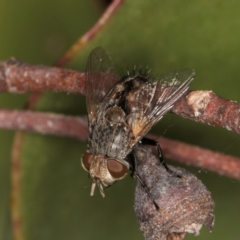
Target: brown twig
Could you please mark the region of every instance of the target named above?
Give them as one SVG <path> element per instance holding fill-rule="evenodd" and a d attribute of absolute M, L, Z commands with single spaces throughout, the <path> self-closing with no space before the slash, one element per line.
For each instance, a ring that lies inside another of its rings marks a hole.
<path fill-rule="evenodd" d="M 210 170 L 211 171 L 216 172 L 221 175 L 223 175 L 240 180 L 240 158 L 232 156 L 223 154 L 218 152 L 211 151 L 200 147 L 172 140 L 164 138 L 159 138 L 159 143 L 160 143 L 166 158 L 173 159 L 179 162 L 190 165 Z"/>
<path fill-rule="evenodd" d="M 6 61 L 0 63 L 0 92 L 20 93 L 49 91 L 60 92 L 79 93 L 84 94 L 84 86 L 85 74 L 80 72 L 71 70 L 54 67 L 49 67 L 37 65 L 33 65 L 26 63 L 24 63 L 12 58 Z"/>
<path fill-rule="evenodd" d="M 85 74 L 77 71 L 53 67 L 39 66 L 20 62 L 15 59 L 11 59 L 4 62 L 0 62 L 0 92 L 22 93 L 29 92 L 51 91 L 58 92 L 79 93 L 83 94 L 84 90 Z M 198 122 L 222 127 L 240 134 L 240 105 L 232 101 L 227 100 L 218 96 L 211 91 L 189 91 L 187 96 L 182 98 L 174 106 L 173 111 L 174 113 L 183 117 L 191 119 Z"/>
<path fill-rule="evenodd" d="M 1 109 L 0 112 L 0 128 L 16 130 L 22 130 L 40 133 L 43 134 L 49 134 L 74 138 L 81 140 L 86 141 L 88 137 L 88 129 L 87 122 L 80 117 L 66 116 L 58 114 L 33 112 L 29 111 L 14 111 Z M 240 179 L 240 158 L 235 157 L 208 150 L 195 146 L 164 138 L 158 138 L 164 153 L 165 157 L 187 164 L 193 165 L 199 167 L 204 167 L 204 168 L 235 179 Z M 148 135 L 155 139 L 158 137 Z"/>
<path fill-rule="evenodd" d="M 240 104 L 232 101 L 227 100 L 218 96 L 211 91 L 190 91 L 187 96 L 176 103 L 172 111 L 178 115 L 192 120 L 210 125 L 222 127 L 240 134 Z"/>
<path fill-rule="evenodd" d="M 70 59 L 72 59 L 74 56 L 76 54 L 90 41 L 94 38 L 97 34 L 106 24 L 123 2 L 125 0 L 113 0 L 112 2 L 105 11 L 101 17 L 92 28 L 91 28 L 73 44 L 71 48 L 53 65 L 56 66 L 61 67 L 66 65 Z"/>
<path fill-rule="evenodd" d="M 21 215 L 21 202 L 20 198 L 21 190 L 21 173 L 20 168 L 21 170 L 21 164 L 19 156 L 22 140 L 22 133 L 24 132 L 19 132 L 16 136 L 14 140 L 14 147 L 12 152 L 11 161 L 12 159 L 11 170 L 11 180 L 12 184 L 11 193 L 11 202 L 10 206 L 11 210 L 11 218 L 12 228 L 15 240 L 24 240 L 24 236 L 22 226 L 23 221 Z"/>
<path fill-rule="evenodd" d="M 69 116 L 61 115 L 63 114 L 46 113 L 27 111 L 10 110 L 4 109 L 0 109 L 0 128 L 3 129 L 21 130 L 40 133 L 41 134 L 49 134 L 58 136 L 62 136 L 74 138 L 84 141 L 86 141 L 88 137 L 88 129 L 87 122 L 79 117 Z"/>

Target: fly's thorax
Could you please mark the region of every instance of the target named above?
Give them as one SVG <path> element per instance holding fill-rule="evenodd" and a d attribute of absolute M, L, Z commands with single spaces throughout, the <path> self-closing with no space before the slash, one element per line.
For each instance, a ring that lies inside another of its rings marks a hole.
<path fill-rule="evenodd" d="M 113 106 L 117 104 L 120 100 L 120 96 L 121 94 L 125 89 L 124 85 L 121 82 L 120 84 L 116 84 L 111 90 L 107 96 L 106 98 L 107 100 L 108 106 Z"/>
<path fill-rule="evenodd" d="M 107 119 L 108 120 L 110 124 L 121 124 L 125 123 L 125 114 L 123 110 L 121 110 L 123 109 L 117 106 L 114 106 L 108 109 L 107 110 L 105 114 L 105 119 Z"/>
<path fill-rule="evenodd" d="M 97 154 L 97 155 L 87 152 L 83 155 L 83 156 L 81 160 L 82 165 L 85 170 L 88 171 L 91 177 L 94 181 L 100 181 L 104 186 L 108 186 L 111 185 L 116 181 L 121 179 L 125 177 L 129 168 L 129 163 L 124 160 L 113 159 L 105 156 L 101 154 Z"/>
<path fill-rule="evenodd" d="M 151 105 L 151 102 L 156 91 L 156 88 L 157 84 L 158 83 L 149 81 L 144 84 L 139 84 L 135 86 L 129 91 L 126 97 L 126 109 L 127 109 L 132 112 L 138 111 L 136 112 L 138 112 L 147 108 Z"/>

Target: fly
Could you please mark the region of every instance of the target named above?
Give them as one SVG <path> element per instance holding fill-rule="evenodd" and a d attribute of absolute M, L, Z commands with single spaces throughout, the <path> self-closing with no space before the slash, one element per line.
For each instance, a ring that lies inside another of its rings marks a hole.
<path fill-rule="evenodd" d="M 163 161 L 160 145 L 155 141 L 144 137 L 151 128 L 154 125 L 172 108 L 175 102 L 184 95 L 188 89 L 190 84 L 194 77 L 194 71 L 186 69 L 174 71 L 162 77 L 160 82 L 152 81 L 146 72 L 140 71 L 135 71 L 120 79 L 114 72 L 114 68 L 111 59 L 105 50 L 101 47 L 97 47 L 91 51 L 87 62 L 85 86 L 87 113 L 88 111 L 89 135 L 87 151 L 83 156 L 81 162 L 84 169 L 89 172 L 93 182 L 90 195 L 93 196 L 96 185 L 99 187 L 101 195 L 104 197 L 104 187 L 110 186 L 116 181 L 124 178 L 129 170 L 132 170 L 132 175 L 137 177 L 147 192 L 147 189 L 137 174 L 137 165 L 134 156 L 134 149 L 141 144 L 150 144 L 158 147 L 160 161 L 164 164 L 165 168 L 170 171 Z"/>

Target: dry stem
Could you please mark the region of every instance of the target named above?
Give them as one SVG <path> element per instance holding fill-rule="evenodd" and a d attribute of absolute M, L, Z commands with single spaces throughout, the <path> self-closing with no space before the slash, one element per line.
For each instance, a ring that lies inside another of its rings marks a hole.
<path fill-rule="evenodd" d="M 84 141 L 86 141 L 88 137 L 88 129 L 87 122 L 83 119 L 79 117 L 60 115 L 62 114 L 44 113 L 25 111 L 10 110 L 0 109 L 0 128 L 4 129 L 21 130 L 35 132 L 43 134 L 50 134 L 60 136 L 75 138 Z M 150 134 L 149 137 L 159 140 L 165 157 L 172 159 L 185 164 L 188 164 L 207 169 L 232 178 L 240 179 L 240 159 L 236 157 L 231 156 L 212 151 L 195 146 L 164 138 L 158 138 Z"/>
<path fill-rule="evenodd" d="M 48 91 L 59 92 L 78 93 L 83 94 L 84 90 L 85 74 L 81 72 L 53 67 L 40 66 L 23 63 L 15 59 L 11 59 L 4 62 L 0 62 L 0 92 L 22 93 L 29 92 L 35 92 Z M 199 122 L 222 127 L 240 134 L 240 105 L 232 101 L 227 100 L 218 96 L 211 91 L 189 91 L 187 96 L 182 98 L 174 105 L 173 112 L 178 115 Z"/>

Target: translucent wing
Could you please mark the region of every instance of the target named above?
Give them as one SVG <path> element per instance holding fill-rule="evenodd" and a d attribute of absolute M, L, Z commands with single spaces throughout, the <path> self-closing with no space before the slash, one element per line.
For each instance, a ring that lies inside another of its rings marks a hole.
<path fill-rule="evenodd" d="M 160 78 L 160 83 L 149 82 L 144 85 L 144 83 L 141 87 L 135 94 L 135 102 L 134 111 L 132 114 L 134 118 L 134 113 L 137 117 L 132 122 L 132 131 L 136 139 L 140 138 L 146 134 L 154 124 L 162 118 L 164 114 L 170 111 L 176 101 L 181 97 L 182 97 L 187 90 L 194 77 L 194 70 L 185 69 L 181 69 L 169 73 L 165 75 Z"/>
<path fill-rule="evenodd" d="M 105 50 L 101 46 L 92 50 L 90 54 L 87 62 L 86 71 L 85 90 L 86 96 L 86 103 L 88 114 L 88 118 L 90 122 L 94 119 L 97 113 L 97 107 L 102 101 L 105 96 L 109 91 L 120 79 L 113 73 L 114 68 L 111 59 Z"/>
<path fill-rule="evenodd" d="M 153 108 L 149 109 L 149 113 L 148 118 L 155 122 L 160 120 L 160 119 L 165 113 L 171 109 L 176 101 L 183 96 L 186 91 L 188 90 L 189 86 L 189 84 L 193 81 L 195 74 L 194 70 L 190 69 L 183 69 L 179 70 L 173 71 L 164 75 L 160 78 L 160 82 L 157 87 L 152 104 Z"/>

